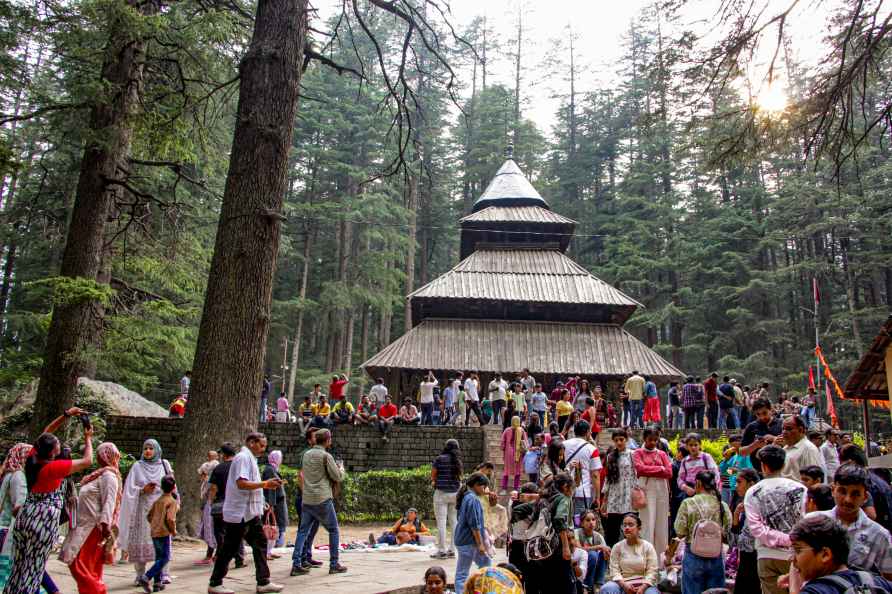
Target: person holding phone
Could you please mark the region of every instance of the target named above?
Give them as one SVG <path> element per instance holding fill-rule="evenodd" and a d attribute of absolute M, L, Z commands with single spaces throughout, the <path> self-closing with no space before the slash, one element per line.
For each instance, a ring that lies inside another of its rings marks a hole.
<path fill-rule="evenodd" d="M 68 476 L 86 469 L 92 465 L 93 451 L 92 444 L 93 426 L 85 426 L 83 435 L 84 443 L 83 456 L 79 459 L 58 459 L 62 450 L 59 440 L 53 433 L 68 419 L 82 414 L 81 408 L 73 407 L 50 423 L 36 441 L 24 464 L 24 468 L 28 495 L 16 515 L 14 527 L 14 559 L 11 573 L 3 594 L 17 594 L 37 591 L 43 581 L 44 587 L 49 593 L 59 592 L 44 570 L 52 547 L 57 539 L 63 503 L 62 481 Z"/>
<path fill-rule="evenodd" d="M 122 551 L 135 568 L 135 585 L 139 585 L 139 581 L 146 572 L 146 566 L 155 561 L 155 550 L 151 535 L 151 527 L 147 518 L 149 510 L 162 493 L 160 487 L 162 477 L 173 474 L 171 464 L 162 457 L 162 448 L 156 439 L 148 439 L 144 441 L 140 460 L 131 467 L 124 484 L 120 509 L 118 542 Z"/>
<path fill-rule="evenodd" d="M 228 473 L 225 498 L 222 513 L 224 525 L 223 545 L 219 547 L 208 589 L 208 594 L 234 594 L 233 590 L 223 586 L 223 580 L 228 572 L 230 563 L 237 555 L 242 539 L 252 548 L 258 594 L 281 592 L 285 586 L 270 582 L 270 572 L 267 561 L 267 539 L 263 530 L 264 497 L 263 490 L 277 491 L 285 482 L 280 478 L 262 480 L 257 458 L 267 450 L 267 438 L 263 433 L 253 432 L 246 437 L 245 444 L 233 459 Z"/>

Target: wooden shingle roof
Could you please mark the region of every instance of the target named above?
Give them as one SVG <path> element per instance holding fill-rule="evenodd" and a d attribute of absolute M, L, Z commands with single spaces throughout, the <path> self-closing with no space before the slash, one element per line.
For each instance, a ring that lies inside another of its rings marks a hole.
<path fill-rule="evenodd" d="M 493 223 L 514 222 L 548 224 L 571 225 L 575 226 L 576 222 L 555 212 L 540 206 L 491 206 L 472 213 L 460 219 L 460 223 Z"/>
<path fill-rule="evenodd" d="M 484 373 L 511 373 L 526 368 L 535 374 L 625 376 L 636 370 L 661 382 L 683 377 L 683 373 L 618 325 L 524 321 L 476 320 L 431 318 L 425 320 L 362 365 L 373 376 L 391 369 L 426 370 L 474 370 Z"/>
<path fill-rule="evenodd" d="M 461 299 L 507 301 L 523 301 L 560 304 L 584 304 L 629 307 L 633 310 L 641 304 L 621 291 L 598 278 L 558 250 L 542 249 L 487 249 L 474 252 L 451 270 L 411 293 L 409 298 L 431 298 L 457 300 Z"/>
<path fill-rule="evenodd" d="M 885 353 L 892 343 L 892 315 L 890 315 L 868 350 L 864 355 L 856 368 L 848 378 L 844 388 L 845 398 L 864 399 L 879 401 L 889 401 L 885 362 Z"/>

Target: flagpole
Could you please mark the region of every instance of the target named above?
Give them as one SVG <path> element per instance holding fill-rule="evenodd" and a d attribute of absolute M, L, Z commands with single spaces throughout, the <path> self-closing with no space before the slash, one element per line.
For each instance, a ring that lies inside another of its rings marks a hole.
<path fill-rule="evenodd" d="M 820 348 L 819 321 L 819 303 L 820 301 L 818 289 L 817 277 L 813 277 L 813 296 L 814 310 L 813 312 L 815 336 L 816 360 L 817 384 L 815 392 L 816 396 L 815 401 L 817 412 L 823 418 L 827 406 L 821 407 L 819 401 L 819 396 L 821 393 L 821 380 L 823 373 L 821 367 L 820 359 L 817 355 L 817 349 Z"/>

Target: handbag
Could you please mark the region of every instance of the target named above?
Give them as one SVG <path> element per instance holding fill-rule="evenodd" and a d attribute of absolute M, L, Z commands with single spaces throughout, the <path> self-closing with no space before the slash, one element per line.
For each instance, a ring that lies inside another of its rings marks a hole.
<path fill-rule="evenodd" d="M 634 510 L 639 510 L 645 508 L 647 505 L 647 498 L 646 493 L 643 488 L 642 488 L 636 484 L 632 487 L 631 494 L 631 505 Z"/>
<path fill-rule="evenodd" d="M 263 534 L 267 540 L 275 541 L 278 537 L 278 529 L 275 516 L 271 507 L 265 512 L 263 524 Z"/>

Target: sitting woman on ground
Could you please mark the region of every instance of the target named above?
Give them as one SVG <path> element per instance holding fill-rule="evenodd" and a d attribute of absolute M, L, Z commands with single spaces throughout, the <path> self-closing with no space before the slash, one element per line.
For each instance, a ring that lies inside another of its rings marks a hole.
<path fill-rule="evenodd" d="M 429 530 L 420 519 L 416 508 L 409 508 L 405 514 L 396 523 L 391 530 L 385 532 L 382 536 L 377 539 L 377 544 L 399 545 L 406 544 L 418 544 L 419 540 L 419 535 L 425 535 L 430 534 Z"/>
<path fill-rule="evenodd" d="M 655 585 L 658 579 L 659 563 L 655 549 L 651 544 L 640 537 L 641 521 L 635 513 L 628 513 L 623 516 L 621 525 L 624 538 L 612 547 L 610 555 L 609 572 L 610 580 L 600 590 L 600 594 L 660 594 Z"/>
<path fill-rule="evenodd" d="M 16 594 L 36 592 L 42 583 L 49 594 L 60 591 L 44 571 L 52 546 L 56 543 L 62 509 L 64 505 L 62 482 L 68 476 L 89 468 L 92 463 L 93 452 L 92 443 L 93 427 L 87 424 L 83 429 L 84 443 L 83 456 L 76 460 L 58 458 L 62 450 L 59 440 L 53 434 L 68 418 L 81 416 L 83 412 L 75 406 L 50 423 L 36 441 L 25 463 L 24 468 L 28 494 L 17 514 L 14 526 L 14 557 L 11 573 L 3 594 Z"/>
<path fill-rule="evenodd" d="M 587 554 L 587 570 L 584 580 L 584 585 L 590 591 L 594 591 L 595 586 L 599 587 L 603 585 L 610 557 L 610 548 L 606 544 L 602 535 L 595 530 L 596 516 L 594 511 L 587 510 L 580 519 L 580 527 L 576 529 L 576 541 L 581 549 L 585 550 Z"/>
<path fill-rule="evenodd" d="M 696 473 L 694 495 L 684 500 L 679 509 L 674 525 L 676 534 L 685 541 L 685 551 L 682 563 L 681 577 L 683 594 L 698 594 L 710 588 L 725 587 L 725 569 L 722 542 L 727 536 L 732 524 L 732 518 L 729 508 L 722 500 L 721 494 L 716 484 L 714 473 L 708 470 L 702 470 Z M 712 521 L 721 528 L 721 535 L 710 534 L 708 522 L 705 526 L 702 521 Z"/>

